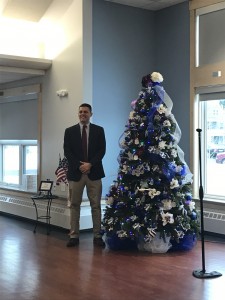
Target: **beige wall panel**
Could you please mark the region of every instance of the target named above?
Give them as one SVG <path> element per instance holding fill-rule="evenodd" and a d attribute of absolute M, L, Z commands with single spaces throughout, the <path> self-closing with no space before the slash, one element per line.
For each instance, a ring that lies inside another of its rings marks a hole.
<path fill-rule="evenodd" d="M 206 86 L 217 85 L 225 84 L 225 62 L 221 62 L 216 64 L 203 66 L 196 68 L 194 74 L 194 87 Z M 222 76 L 216 77 L 213 76 L 213 72 L 217 72 L 220 71 Z"/>
<path fill-rule="evenodd" d="M 225 1 L 217 0 L 192 0 L 190 1 L 189 2 L 189 6 L 190 10 L 192 10 L 208 6 L 219 3 L 221 3 L 225 2 Z"/>

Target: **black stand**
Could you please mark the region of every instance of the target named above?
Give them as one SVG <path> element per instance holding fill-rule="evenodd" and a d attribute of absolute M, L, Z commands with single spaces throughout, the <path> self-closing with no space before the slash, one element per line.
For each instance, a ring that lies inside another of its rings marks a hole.
<path fill-rule="evenodd" d="M 201 235 L 202 255 L 202 270 L 195 270 L 193 271 L 193 275 L 194 277 L 202 279 L 207 278 L 214 278 L 222 276 L 222 274 L 216 271 L 213 271 L 209 273 L 206 272 L 205 265 L 205 256 L 204 237 L 204 220 L 203 211 L 204 213 L 203 206 L 203 201 L 204 193 L 202 183 L 202 178 L 201 159 L 201 129 L 196 129 L 197 133 L 198 131 L 199 145 L 199 161 L 200 179 L 200 183 L 199 192 L 200 204 L 201 224 Z"/>
<path fill-rule="evenodd" d="M 42 196 L 43 195 L 36 196 L 32 196 L 31 198 L 33 202 L 34 208 L 35 206 L 36 215 L 36 219 L 35 226 L 33 232 L 36 233 L 36 230 L 38 223 L 39 220 L 46 220 L 47 230 L 47 235 L 49 235 L 50 231 L 50 222 L 51 216 L 50 214 L 52 199 L 55 197 L 49 193 L 49 194 Z M 46 214 L 46 215 L 39 216 L 37 205 L 37 203 L 35 202 L 42 200 L 47 201 Z"/>

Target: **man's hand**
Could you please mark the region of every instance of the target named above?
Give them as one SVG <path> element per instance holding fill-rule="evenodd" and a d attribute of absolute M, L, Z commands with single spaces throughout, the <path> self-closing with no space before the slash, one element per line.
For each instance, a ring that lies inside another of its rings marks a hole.
<path fill-rule="evenodd" d="M 90 171 L 92 165 L 90 163 L 86 162 L 84 162 L 80 161 L 81 164 L 79 168 L 83 175 L 84 174 L 88 174 Z"/>

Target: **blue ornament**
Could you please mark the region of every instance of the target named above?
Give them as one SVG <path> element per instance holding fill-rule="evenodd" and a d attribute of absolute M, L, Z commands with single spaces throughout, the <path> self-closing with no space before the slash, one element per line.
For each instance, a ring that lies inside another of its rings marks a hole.
<path fill-rule="evenodd" d="M 196 220 L 197 219 L 197 215 L 196 212 L 192 211 L 191 216 L 190 216 L 192 220 Z"/>
<path fill-rule="evenodd" d="M 180 173 L 183 177 L 184 176 L 187 174 L 187 169 L 185 165 L 183 165 L 183 167 Z"/>
<path fill-rule="evenodd" d="M 185 196 L 186 200 L 192 200 L 192 195 L 188 194 Z"/>

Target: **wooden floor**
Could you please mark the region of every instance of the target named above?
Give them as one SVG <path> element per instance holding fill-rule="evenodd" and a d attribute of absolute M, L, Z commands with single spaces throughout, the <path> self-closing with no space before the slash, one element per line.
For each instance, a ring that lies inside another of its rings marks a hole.
<path fill-rule="evenodd" d="M 217 271 L 223 274 L 220 278 L 208 279 L 200 279 L 193 277 L 192 272 L 202 268 L 201 241 L 193 250 L 186 252 L 176 252 L 164 254 L 153 254 L 134 251 L 112 251 L 108 249 L 95 249 L 92 244 L 92 234 L 86 231 L 81 234 L 79 248 L 66 248 L 67 233 L 53 228 L 50 235 L 46 235 L 45 227 L 39 226 L 35 235 L 33 231 L 33 224 L 8 217 L 0 214 L 0 300 L 118 300 L 211 300 L 224 299 L 225 273 L 225 241 L 217 242 L 205 240 L 206 272 Z"/>

